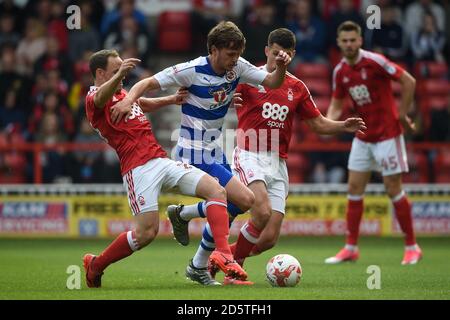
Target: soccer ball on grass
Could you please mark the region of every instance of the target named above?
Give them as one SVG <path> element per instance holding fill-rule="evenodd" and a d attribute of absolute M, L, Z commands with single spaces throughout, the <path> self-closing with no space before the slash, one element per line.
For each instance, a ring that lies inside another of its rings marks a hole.
<path fill-rule="evenodd" d="M 298 260 L 294 257 L 290 255 L 286 254 L 280 254 L 271 258 L 267 264 L 266 269 L 266 279 L 272 286 L 277 287 L 291 287 L 296 286 L 299 282 L 301 278 L 302 274 L 302 268 Z"/>

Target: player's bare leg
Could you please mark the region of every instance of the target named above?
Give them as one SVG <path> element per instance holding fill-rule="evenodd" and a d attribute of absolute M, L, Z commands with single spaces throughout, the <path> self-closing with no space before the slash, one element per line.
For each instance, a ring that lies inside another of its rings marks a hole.
<path fill-rule="evenodd" d="M 334 256 L 326 259 L 324 263 L 331 264 L 340 263 L 346 261 L 356 261 L 359 257 L 359 251 L 357 245 L 359 234 L 359 228 L 363 212 L 363 197 L 367 183 L 369 182 L 371 176 L 371 172 L 362 172 L 349 170 L 348 189 L 348 199 L 346 215 L 347 231 L 346 243 L 345 247 Z"/>
<path fill-rule="evenodd" d="M 255 196 L 253 192 L 240 181 L 236 177 L 232 177 L 228 183 L 226 184 L 225 188 L 227 192 L 227 197 L 228 201 L 234 204 L 242 210 L 242 212 L 245 212 L 251 208 L 255 202 Z"/>
<path fill-rule="evenodd" d="M 242 227 L 239 234 L 238 239 L 234 247 L 234 255 L 236 260 L 242 265 L 245 258 L 248 257 L 253 248 L 258 241 L 262 230 L 263 230 L 270 218 L 271 214 L 271 205 L 267 191 L 266 184 L 260 179 L 249 184 L 248 188 L 255 194 L 255 202 L 250 211 L 250 218 Z"/>
<path fill-rule="evenodd" d="M 111 264 L 127 257 L 136 251 L 146 246 L 151 243 L 158 233 L 159 223 L 159 215 L 158 211 L 149 211 L 151 212 L 141 213 L 134 217 L 136 228 L 135 230 L 121 233 L 98 257 L 92 254 L 86 254 L 83 258 L 83 263 L 86 275 L 86 282 L 88 287 L 101 287 L 101 278 L 105 269 Z"/>
<path fill-rule="evenodd" d="M 236 277 L 244 280 L 247 278 L 247 274 L 235 260 L 230 250 L 228 242 L 229 232 L 229 221 L 226 202 L 228 194 L 225 188 L 221 187 L 215 179 L 208 175 L 204 175 L 198 183 L 196 191 L 197 196 L 204 198 L 206 201 L 206 217 L 215 243 L 216 249 L 210 258 L 226 275 Z"/>
<path fill-rule="evenodd" d="M 405 236 L 405 248 L 404 257 L 402 261 L 402 265 L 415 264 L 422 258 L 422 252 L 419 246 L 417 245 L 414 232 L 411 205 L 402 187 L 402 178 L 401 174 L 393 174 L 395 175 L 384 176 L 383 180 L 387 193 L 390 198 L 395 209 L 395 214 L 400 227 Z"/>

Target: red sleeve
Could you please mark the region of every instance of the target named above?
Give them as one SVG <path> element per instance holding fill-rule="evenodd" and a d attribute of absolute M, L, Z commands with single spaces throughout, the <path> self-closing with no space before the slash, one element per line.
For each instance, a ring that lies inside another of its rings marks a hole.
<path fill-rule="evenodd" d="M 299 82 L 298 84 L 298 88 L 302 93 L 301 97 L 302 97 L 296 110 L 299 115 L 301 120 L 305 120 L 315 118 L 319 116 L 321 114 L 314 101 L 307 87 L 306 86 L 303 82 Z"/>
<path fill-rule="evenodd" d="M 94 110 L 91 108 L 95 108 L 94 99 L 94 98 L 96 91 L 94 91 L 89 93 L 88 93 L 86 97 L 86 107 L 89 109 Z"/>
<path fill-rule="evenodd" d="M 404 71 L 404 69 L 392 62 L 382 55 L 378 54 L 372 54 L 374 55 L 373 59 L 371 59 L 377 67 L 377 68 L 382 75 L 390 79 L 395 81 L 399 80 L 402 75 Z"/>
<path fill-rule="evenodd" d="M 338 64 L 335 68 L 333 72 L 332 87 L 333 92 L 332 93 L 332 97 L 337 99 L 341 99 L 345 98 L 346 94 L 346 92 L 344 86 L 343 88 L 341 75 L 339 71 L 341 67 L 340 68 L 340 64 Z"/>

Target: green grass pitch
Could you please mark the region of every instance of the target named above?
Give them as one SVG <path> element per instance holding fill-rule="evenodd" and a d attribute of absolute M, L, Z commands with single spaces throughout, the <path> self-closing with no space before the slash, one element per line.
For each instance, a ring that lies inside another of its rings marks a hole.
<path fill-rule="evenodd" d="M 248 259 L 245 266 L 251 280 L 255 282 L 255 286 L 247 287 L 228 286 L 218 287 L 204 287 L 185 279 L 184 270 L 189 259 L 196 250 L 198 239 L 193 239 L 188 247 L 181 247 L 173 239 L 157 238 L 154 243 L 128 258 L 110 266 L 103 277 L 103 287 L 99 289 L 88 289 L 85 284 L 81 258 L 85 252 L 92 252 L 97 254 L 109 244 L 110 240 L 12 239 L 0 239 L 0 299 L 144 299 L 159 300 L 174 299 L 191 300 L 198 299 L 215 300 L 244 299 L 248 300 L 267 299 L 406 299 L 450 299 L 450 237 L 431 238 L 423 237 L 418 240 L 424 252 L 424 259 L 416 266 L 401 266 L 400 262 L 403 254 L 403 239 L 394 237 L 382 238 L 363 237 L 360 242 L 361 257 L 358 262 L 329 266 L 324 264 L 323 260 L 337 251 L 343 243 L 343 237 L 287 237 L 281 239 L 275 248 L 259 256 Z M 265 280 L 265 266 L 270 257 L 280 253 L 288 253 L 298 258 L 303 266 L 303 276 L 299 286 L 292 288 L 272 288 Z M 81 289 L 70 290 L 65 286 L 69 276 L 66 272 L 69 265 L 77 265 L 81 267 Z M 366 268 L 371 265 L 378 265 L 381 270 L 381 289 L 369 290 L 366 285 L 369 275 Z"/>

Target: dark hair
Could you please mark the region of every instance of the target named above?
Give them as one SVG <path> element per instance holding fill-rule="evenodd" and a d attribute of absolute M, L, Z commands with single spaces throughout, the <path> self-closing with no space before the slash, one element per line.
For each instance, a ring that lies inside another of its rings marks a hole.
<path fill-rule="evenodd" d="M 207 45 L 208 53 L 211 53 L 212 46 L 214 46 L 218 49 L 227 48 L 235 50 L 244 50 L 246 41 L 245 37 L 241 31 L 233 22 L 229 21 L 222 21 L 209 31 L 207 38 Z"/>
<path fill-rule="evenodd" d="M 89 66 L 91 73 L 95 79 L 96 74 L 96 70 L 99 68 L 105 70 L 106 70 L 109 56 L 110 57 L 118 57 L 119 55 L 117 51 L 113 49 L 111 50 L 103 50 L 96 52 L 92 54 L 89 60 Z"/>
<path fill-rule="evenodd" d="M 339 33 L 343 31 L 349 32 L 347 31 L 356 31 L 360 37 L 362 33 L 361 31 L 361 27 L 356 23 L 352 21 L 348 20 L 340 24 L 337 30 L 337 35 L 341 34 Z"/>
<path fill-rule="evenodd" d="M 280 46 L 285 49 L 295 49 L 296 43 L 296 39 L 294 33 L 288 29 L 284 28 L 279 28 L 274 30 L 269 34 L 268 39 L 268 45 L 270 48 L 273 44 L 277 44 Z"/>

